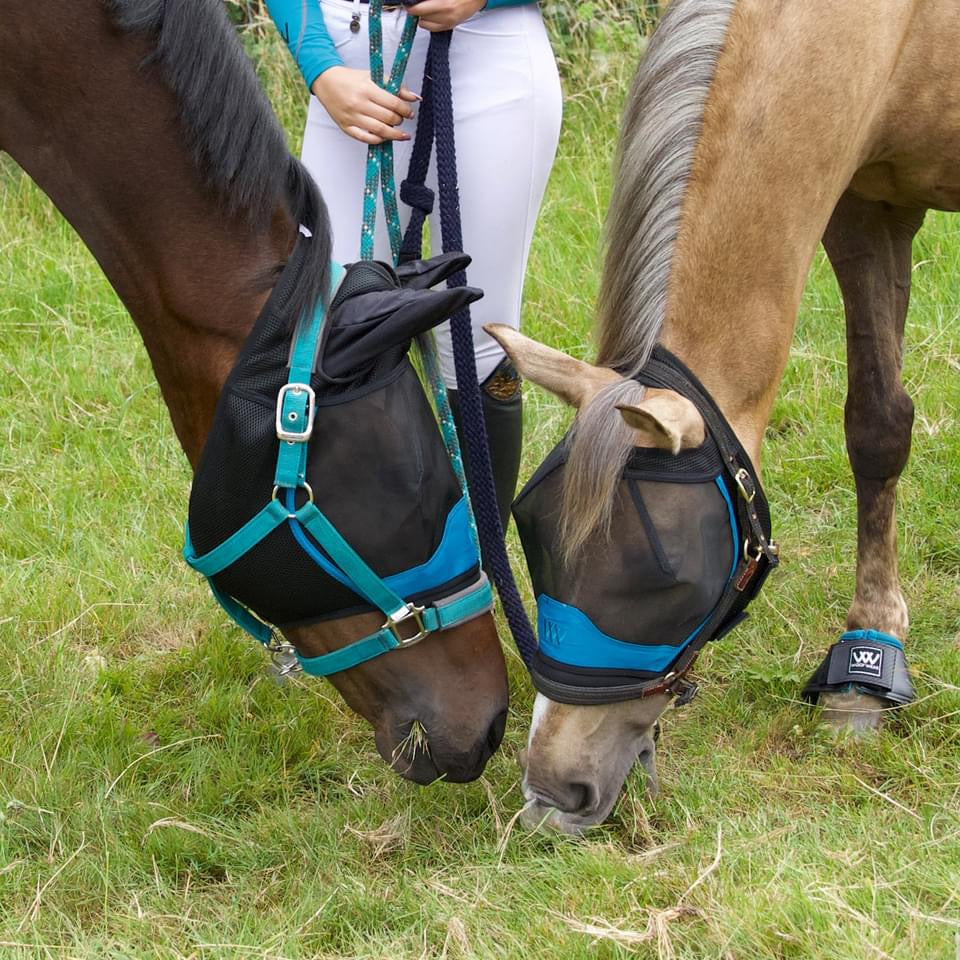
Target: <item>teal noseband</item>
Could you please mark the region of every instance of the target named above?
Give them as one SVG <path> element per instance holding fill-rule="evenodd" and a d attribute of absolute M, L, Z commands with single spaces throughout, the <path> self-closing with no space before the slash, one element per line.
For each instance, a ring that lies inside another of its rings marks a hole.
<path fill-rule="evenodd" d="M 447 597 L 422 606 L 403 599 L 426 591 L 479 565 L 479 554 L 467 492 L 449 514 L 440 547 L 427 563 L 384 579 L 369 567 L 316 505 L 307 477 L 308 448 L 316 411 L 316 397 L 310 385 L 326 313 L 321 303 L 310 317 L 297 325 L 290 357 L 288 379 L 277 395 L 276 429 L 279 445 L 272 498 L 253 518 L 209 552 L 197 556 L 187 525 L 183 555 L 189 565 L 206 577 L 216 599 L 237 624 L 270 650 L 278 651 L 273 628 L 233 597 L 219 590 L 211 579 L 249 552 L 274 531 L 287 523 L 298 546 L 333 578 L 342 582 L 386 616 L 381 629 L 336 651 L 312 659 L 297 654 L 297 662 L 306 674 L 328 676 L 351 668 L 390 651 L 414 645 L 435 631 L 445 630 L 491 610 L 492 590 L 483 572 L 474 584 Z M 334 291 L 344 276 L 343 266 L 332 264 Z M 297 496 L 301 490 L 307 500 L 297 507 Z"/>

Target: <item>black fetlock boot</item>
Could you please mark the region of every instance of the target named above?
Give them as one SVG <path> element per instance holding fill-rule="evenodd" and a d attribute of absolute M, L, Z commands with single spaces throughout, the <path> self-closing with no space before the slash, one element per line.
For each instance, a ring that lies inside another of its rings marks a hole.
<path fill-rule="evenodd" d="M 508 359 L 505 357 L 480 387 L 498 508 L 504 531 L 508 524 L 519 472 L 522 440 L 522 379 Z M 469 453 L 463 438 L 458 392 L 451 389 L 448 393 L 460 441 L 468 481 L 471 477 Z"/>
<path fill-rule="evenodd" d="M 901 706 L 914 701 L 915 695 L 902 644 L 898 638 L 890 634 L 870 629 L 858 629 L 845 632 L 837 643 L 832 646 L 823 661 L 803 688 L 803 697 L 814 705 L 824 693 L 843 693 L 853 691 L 878 698 L 890 706 Z"/>

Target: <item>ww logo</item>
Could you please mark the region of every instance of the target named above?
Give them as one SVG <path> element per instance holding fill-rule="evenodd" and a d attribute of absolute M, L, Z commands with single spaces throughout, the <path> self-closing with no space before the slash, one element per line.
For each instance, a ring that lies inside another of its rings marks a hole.
<path fill-rule="evenodd" d="M 853 646 L 850 651 L 848 666 L 848 673 L 869 676 L 877 678 L 882 677 L 883 659 L 883 651 L 871 647 Z"/>

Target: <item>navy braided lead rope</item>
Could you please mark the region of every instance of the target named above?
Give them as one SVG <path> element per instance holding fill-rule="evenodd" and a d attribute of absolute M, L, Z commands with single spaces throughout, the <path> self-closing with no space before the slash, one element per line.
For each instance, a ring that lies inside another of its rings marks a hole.
<path fill-rule="evenodd" d="M 518 651 L 529 670 L 538 644 L 515 583 L 508 557 L 497 503 L 475 356 L 470 310 L 467 306 L 450 319 L 456 377 L 461 409 L 461 424 L 471 463 L 471 495 L 477 520 L 484 559 L 494 582 Z M 442 244 L 442 252 L 461 251 L 463 246 L 458 184 L 449 55 L 452 32 L 432 32 L 428 51 L 417 130 L 407 179 L 401 185 L 400 199 L 414 207 L 401 249 L 400 261 L 421 257 L 424 219 L 432 211 L 433 197 L 425 183 L 433 140 L 436 146 Z M 467 285 L 466 270 L 449 277 L 448 288 Z"/>

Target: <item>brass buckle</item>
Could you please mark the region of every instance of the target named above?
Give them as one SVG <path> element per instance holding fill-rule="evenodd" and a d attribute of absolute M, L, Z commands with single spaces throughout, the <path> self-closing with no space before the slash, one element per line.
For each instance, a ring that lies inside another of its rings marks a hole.
<path fill-rule="evenodd" d="M 734 476 L 739 492 L 744 501 L 748 504 L 752 503 L 756 495 L 756 487 L 750 474 L 745 468 L 740 468 Z M 749 481 L 751 489 L 748 491 L 744 481 Z"/>
<path fill-rule="evenodd" d="M 389 616 L 380 629 L 388 629 L 393 635 L 397 643 L 397 647 L 401 648 L 413 646 L 429 635 L 430 631 L 425 626 L 422 617 L 425 607 L 412 604 L 408 604 Z M 416 633 L 408 637 L 404 637 L 400 630 L 401 625 L 406 623 L 412 619 L 416 627 Z"/>
<path fill-rule="evenodd" d="M 313 429 L 316 410 L 316 399 L 314 390 L 307 383 L 288 383 L 283 386 L 278 393 L 275 424 L 277 437 L 281 440 L 289 443 L 306 442 L 310 438 Z M 288 392 L 298 396 L 305 391 L 307 396 L 306 423 L 302 430 L 292 429 L 299 422 L 299 414 L 295 411 L 290 411 L 284 419 L 283 412 L 284 401 Z"/>

